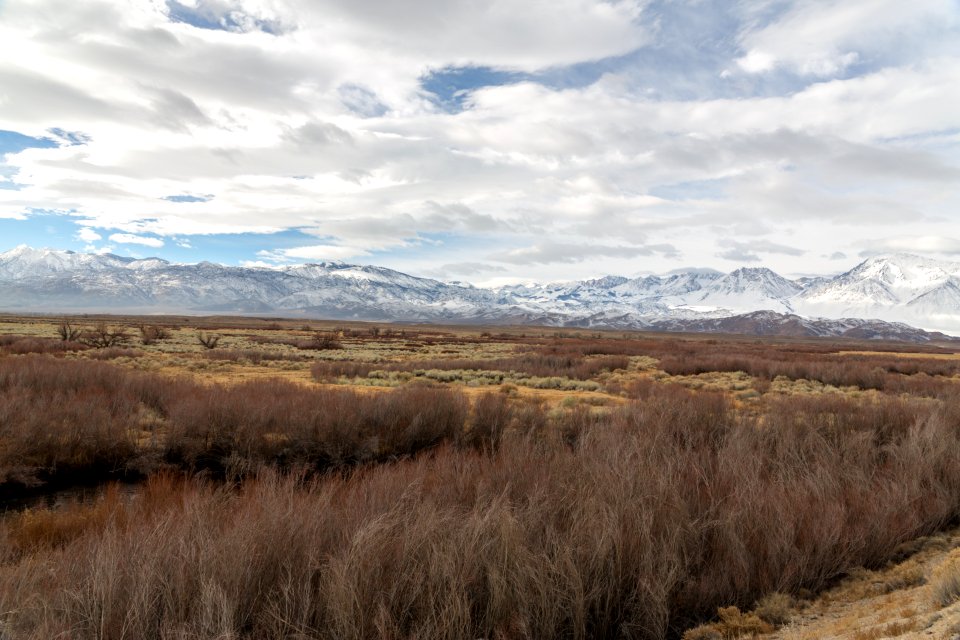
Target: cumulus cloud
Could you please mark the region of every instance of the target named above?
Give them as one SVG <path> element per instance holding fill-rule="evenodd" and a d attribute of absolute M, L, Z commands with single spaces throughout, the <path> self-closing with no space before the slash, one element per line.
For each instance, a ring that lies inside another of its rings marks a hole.
<path fill-rule="evenodd" d="M 930 34 L 945 34 L 958 23 L 957 6 L 952 0 L 922 0 L 906 3 L 895 0 L 807 0 L 791 2 L 787 12 L 771 23 L 759 28 L 745 29 L 741 36 L 741 43 L 746 53 L 736 61 L 740 68 L 749 73 L 769 72 L 779 66 L 785 66 L 800 74 L 828 77 L 838 75 L 864 59 L 885 55 L 894 47 L 903 55 L 916 55 L 917 51 L 939 41 Z"/>
<path fill-rule="evenodd" d="M 90 243 L 103 239 L 101 235 L 92 229 L 88 227 L 81 227 L 76 235 L 79 240 Z"/>
<path fill-rule="evenodd" d="M 0 168 L 0 218 L 28 218 L 36 211 L 65 211 L 81 226 L 78 241 L 147 242 L 156 249 L 184 246 L 192 235 L 300 232 L 303 247 L 270 243 L 237 258 L 273 264 L 326 259 L 386 261 L 387 266 L 440 275 L 444 264 L 457 277 L 522 269 L 524 277 L 573 278 L 624 270 L 667 270 L 682 256 L 702 256 L 714 266 L 761 260 L 775 268 L 808 272 L 837 252 L 851 251 L 850 237 L 894 237 L 907 219 L 917 237 L 960 237 L 960 136 L 960 29 L 952 0 L 843 0 L 745 1 L 712 16 L 693 43 L 689 15 L 660 0 L 535 0 L 531 2 L 438 0 L 408 4 L 366 0 L 202 0 L 134 3 L 7 0 L 0 4 L 0 130 L 56 140 L 59 146 L 7 153 Z M 447 110 L 423 80 L 454 69 L 459 108 Z M 639 68 L 664 68 L 663 76 L 643 75 Z"/>

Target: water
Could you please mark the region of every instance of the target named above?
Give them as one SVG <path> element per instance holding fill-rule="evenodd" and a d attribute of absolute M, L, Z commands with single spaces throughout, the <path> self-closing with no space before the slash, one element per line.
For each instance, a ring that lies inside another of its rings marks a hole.
<path fill-rule="evenodd" d="M 93 504 L 101 499 L 108 487 L 114 484 L 118 487 L 121 497 L 126 501 L 132 500 L 138 491 L 141 484 L 134 482 L 117 482 L 112 483 L 93 485 L 79 485 L 48 490 L 41 487 L 26 492 L 18 496 L 5 496 L 0 499 L 0 517 L 5 514 L 19 512 L 29 509 L 47 509 L 56 510 L 71 504 Z"/>

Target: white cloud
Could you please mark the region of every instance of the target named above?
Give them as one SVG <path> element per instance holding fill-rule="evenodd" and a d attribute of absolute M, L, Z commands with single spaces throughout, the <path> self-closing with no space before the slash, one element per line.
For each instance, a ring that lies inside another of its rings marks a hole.
<path fill-rule="evenodd" d="M 270 262 L 261 260 L 244 260 L 240 262 L 240 266 L 254 268 L 263 268 L 276 269 L 280 267 L 275 263 Z"/>
<path fill-rule="evenodd" d="M 438 265 L 461 265 L 460 274 L 483 273 L 482 264 L 524 265 L 524 277 L 562 278 L 673 267 L 674 256 L 704 256 L 713 266 L 728 267 L 716 247 L 807 272 L 833 252 L 857 252 L 848 239 L 868 225 L 877 237 L 893 237 L 908 218 L 919 236 L 960 237 L 960 136 L 960 38 L 955 7 L 946 0 L 747 2 L 737 4 L 766 16 L 714 39 L 734 41 L 721 91 L 657 100 L 658 88 L 634 84 L 630 71 L 612 67 L 584 86 L 564 75 L 562 65 L 628 54 L 658 35 L 658 8 L 643 1 L 565 0 L 532 2 L 436 0 L 410 4 L 355 0 L 197 0 L 189 5 L 232 31 L 201 29 L 169 20 L 165 2 L 130 3 L 6 0 L 0 9 L 0 128 L 43 137 L 53 127 L 90 136 L 85 144 L 10 154 L 0 169 L 18 188 L 0 190 L 0 217 L 23 217 L 33 210 L 71 212 L 86 243 L 116 230 L 111 242 L 188 246 L 193 234 L 303 232 L 310 236 L 300 248 L 265 246 L 264 263 L 329 259 L 389 261 L 389 266 L 437 274 Z M 445 113 L 429 100 L 419 82 L 425 74 L 454 65 L 477 65 L 554 75 L 556 87 L 531 80 L 471 90 L 462 113 Z M 690 43 L 658 42 L 646 53 L 669 62 Z M 809 252 L 804 256 L 762 250 L 745 235 Z M 207 201 L 167 201 L 170 194 L 203 194 Z M 797 231 L 798 221 L 819 225 L 819 232 Z M 780 15 L 768 15 L 770 6 L 787 6 Z"/>
<path fill-rule="evenodd" d="M 786 14 L 762 28 L 748 29 L 741 36 L 741 43 L 746 53 L 736 61 L 739 67 L 750 74 L 768 72 L 779 66 L 785 66 L 800 74 L 828 77 L 839 74 L 863 59 L 886 55 L 894 47 L 900 55 L 910 55 L 936 48 L 941 42 L 939 38 L 930 38 L 931 34 L 943 35 L 960 20 L 955 2 L 951 0 L 916 0 L 906 3 L 899 0 L 794 0 Z"/>
<path fill-rule="evenodd" d="M 84 253 L 99 254 L 101 255 L 110 253 L 115 249 L 111 246 L 104 246 L 98 247 L 94 245 L 90 244 L 84 247 Z"/>
<path fill-rule="evenodd" d="M 116 233 L 109 236 L 109 240 L 112 242 L 124 244 L 136 244 L 156 248 L 164 247 L 164 241 L 158 238 L 148 237 L 122 233 Z"/>
<path fill-rule="evenodd" d="M 92 229 L 88 227 L 81 227 L 76 235 L 79 240 L 90 243 L 103 239 L 101 235 Z"/>
<path fill-rule="evenodd" d="M 307 260 L 312 261 L 341 260 L 360 257 L 369 255 L 369 252 L 363 248 L 325 244 L 312 245 L 280 250 L 271 252 L 263 251 L 257 254 L 266 259 L 276 262 L 289 262 L 294 260 L 301 261 Z"/>
<path fill-rule="evenodd" d="M 868 255 L 880 253 L 897 252 L 949 255 L 953 256 L 960 255 L 960 238 L 939 236 L 899 236 L 894 237 L 862 241 L 861 246 L 865 248 L 861 253 Z"/>

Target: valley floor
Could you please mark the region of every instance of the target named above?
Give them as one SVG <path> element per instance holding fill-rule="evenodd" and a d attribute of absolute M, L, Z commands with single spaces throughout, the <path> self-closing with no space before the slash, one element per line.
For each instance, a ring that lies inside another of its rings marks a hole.
<path fill-rule="evenodd" d="M 960 530 L 941 532 L 960 518 L 960 357 L 947 346 L 848 341 L 780 340 L 692 335 L 287 322 L 246 318 L 0 318 L 0 488 L 11 497 L 79 479 L 142 481 L 140 491 L 109 489 L 87 499 L 8 512 L 0 521 L 0 629 L 11 638 L 357 638 L 617 638 L 715 640 L 759 634 L 782 639 L 960 638 Z"/>

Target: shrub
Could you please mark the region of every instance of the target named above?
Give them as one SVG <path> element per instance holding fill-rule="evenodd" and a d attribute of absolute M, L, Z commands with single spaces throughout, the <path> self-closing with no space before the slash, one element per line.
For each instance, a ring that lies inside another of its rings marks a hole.
<path fill-rule="evenodd" d="M 341 343 L 337 340 L 335 335 L 322 332 L 315 332 L 309 341 L 297 345 L 303 349 L 326 350 L 335 350 L 343 348 Z"/>
<path fill-rule="evenodd" d="M 206 334 L 200 331 L 197 335 L 197 339 L 200 345 L 207 349 L 214 349 L 218 346 L 221 336 L 212 334 Z"/>
<path fill-rule="evenodd" d="M 81 351 L 87 349 L 86 345 L 76 342 L 68 342 L 51 338 L 41 338 L 12 335 L 2 335 L 0 339 L 0 347 L 9 354 L 20 355 L 31 353 L 59 354 L 71 351 Z"/>
<path fill-rule="evenodd" d="M 114 347 L 123 344 L 129 340 L 129 336 L 123 327 L 110 328 L 106 324 L 101 322 L 89 329 L 83 331 L 81 335 L 81 341 L 90 346 L 96 348 L 105 348 Z"/>
<path fill-rule="evenodd" d="M 157 325 L 141 325 L 139 329 L 141 336 L 141 343 L 146 346 L 154 344 L 157 342 L 169 339 L 171 335 L 170 331 L 164 327 Z"/>
<path fill-rule="evenodd" d="M 793 614 L 794 604 L 793 598 L 786 594 L 778 592 L 774 592 L 764 596 L 758 602 L 753 612 L 760 620 L 773 626 L 778 627 L 787 624 L 790 620 Z"/>
<path fill-rule="evenodd" d="M 508 399 L 504 394 L 494 393 L 485 393 L 476 399 L 473 406 L 472 415 L 467 429 L 462 431 L 457 440 L 458 444 L 463 447 L 469 447 L 484 451 L 495 451 L 499 446 L 504 433 L 510 424 L 513 412 Z"/>
<path fill-rule="evenodd" d="M 951 605 L 960 598 L 960 550 L 954 550 L 934 571 L 930 580 L 930 598 L 933 604 L 940 608 Z"/>

